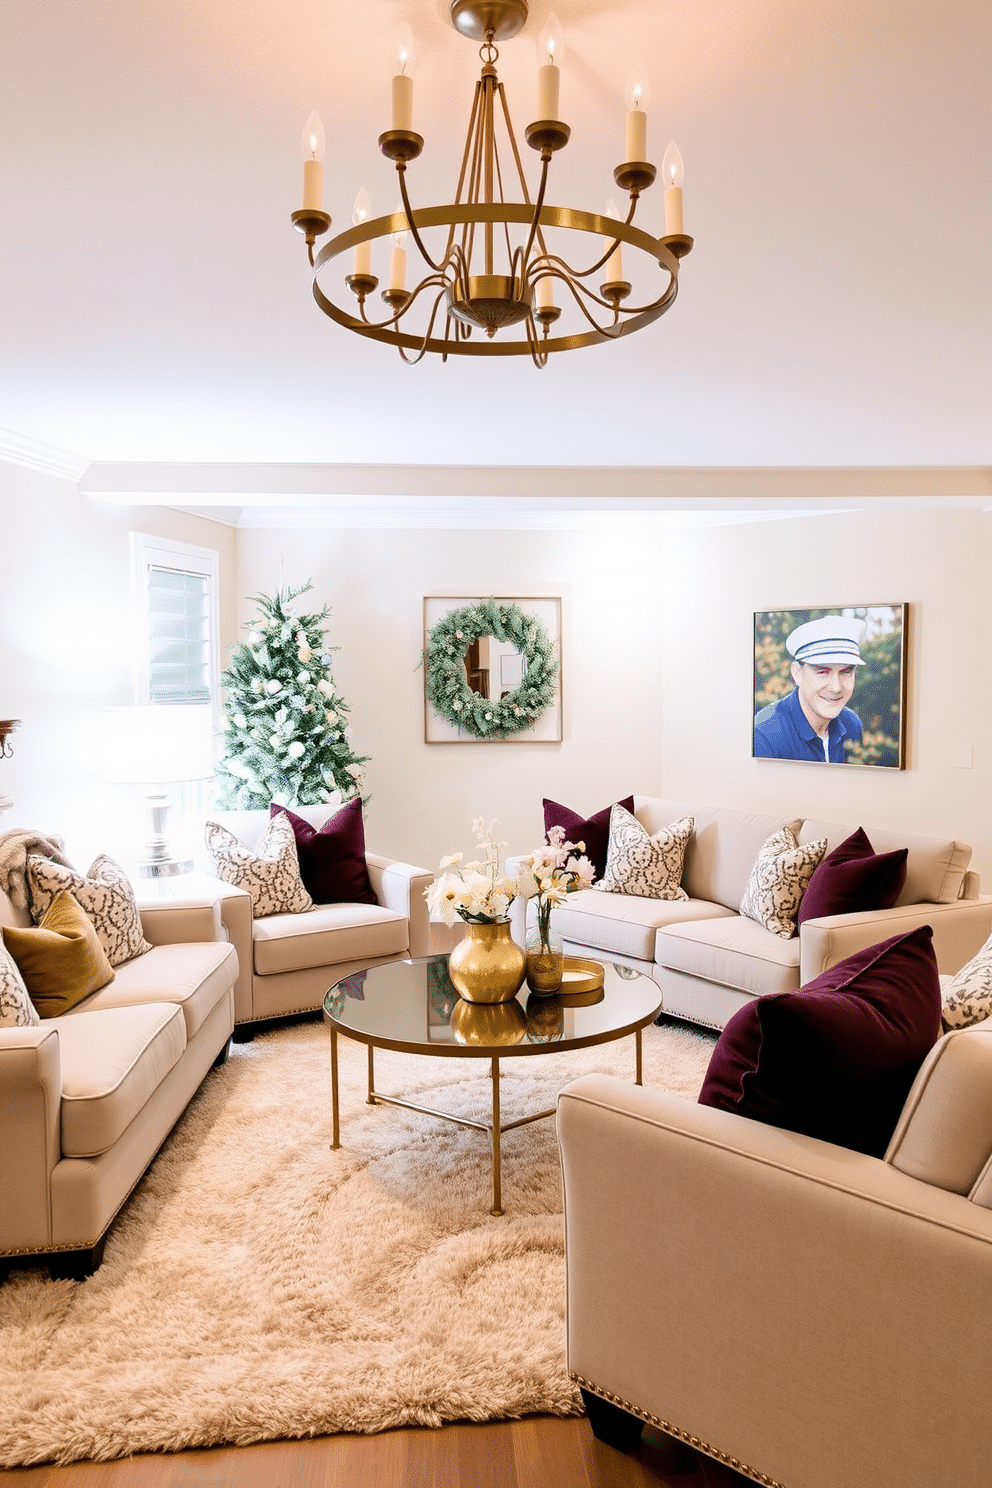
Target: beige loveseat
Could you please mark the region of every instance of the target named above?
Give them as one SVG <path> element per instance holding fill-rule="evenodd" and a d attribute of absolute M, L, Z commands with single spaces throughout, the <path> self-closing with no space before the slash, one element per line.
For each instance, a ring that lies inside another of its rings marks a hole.
<path fill-rule="evenodd" d="M 330 986 L 359 969 L 404 957 L 427 956 L 430 927 L 424 891 L 433 880 L 433 872 L 388 857 L 366 852 L 366 865 L 377 904 L 341 903 L 318 905 L 306 912 L 269 915 L 253 920 L 250 894 L 218 879 L 198 880 L 199 888 L 220 900 L 222 923 L 237 951 L 240 969 L 235 989 L 236 1040 L 251 1037 L 254 1024 L 282 1016 L 319 1009 Z M 231 831 L 246 847 L 254 848 L 270 820 L 268 811 L 214 812 L 211 818 Z M 313 807 L 293 807 L 294 813 L 318 828 L 341 808 L 339 802 Z"/>
<path fill-rule="evenodd" d="M 100 1265 L 107 1229 L 213 1064 L 226 1057 L 234 1022 L 233 989 L 238 969 L 237 955 L 222 932 L 219 904 L 175 904 L 140 911 L 142 931 L 153 948 L 117 967 L 112 981 L 57 1017 L 43 1019 L 38 1026 L 0 1028 L 0 1270 L 20 1256 L 44 1256 L 53 1277 L 84 1276 Z M 0 893 L 0 925 L 28 925 L 31 919 Z"/>
<path fill-rule="evenodd" d="M 651 834 L 687 815 L 694 818 L 695 829 L 686 851 L 682 881 L 688 901 L 665 901 L 589 889 L 573 895 L 554 915 L 569 954 L 607 959 L 652 976 L 663 990 L 665 1014 L 721 1029 L 736 1010 L 758 995 L 795 990 L 855 951 L 922 924 L 931 924 L 940 972 L 954 973 L 977 952 L 992 931 L 992 896 L 979 896 L 979 875 L 968 871 L 972 848 L 958 841 L 864 827 L 876 853 L 908 848 L 906 882 L 894 908 L 805 921 L 796 937 L 785 940 L 737 913 L 753 863 L 766 838 L 788 824 L 802 844 L 826 837 L 829 851 L 855 832 L 860 823 L 840 824 L 788 814 L 768 815 L 655 797 L 635 796 L 635 816 Z M 514 938 L 524 943 L 526 905 L 518 899 L 512 910 Z"/>
<path fill-rule="evenodd" d="M 583 1391 L 595 1433 L 621 1448 L 632 1447 L 645 1420 L 773 1488 L 985 1488 L 991 1479 L 992 1423 L 985 1394 L 992 1332 L 992 1033 L 980 1026 L 944 1035 L 923 1063 L 883 1160 L 673 1096 L 599 1075 L 582 1076 L 559 1096 L 557 1125 L 563 1168 L 566 1243 L 568 1368 Z"/>

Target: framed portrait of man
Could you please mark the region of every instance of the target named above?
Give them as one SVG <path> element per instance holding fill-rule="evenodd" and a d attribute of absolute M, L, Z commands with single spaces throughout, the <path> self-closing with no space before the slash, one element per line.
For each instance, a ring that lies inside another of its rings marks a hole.
<path fill-rule="evenodd" d="M 906 626 L 908 605 L 899 603 L 754 612 L 753 663 L 752 756 L 758 758 L 891 769 L 905 769 Z"/>

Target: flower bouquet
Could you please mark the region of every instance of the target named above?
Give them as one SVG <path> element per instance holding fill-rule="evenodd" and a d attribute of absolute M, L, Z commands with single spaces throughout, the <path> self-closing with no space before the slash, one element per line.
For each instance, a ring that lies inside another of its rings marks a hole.
<path fill-rule="evenodd" d="M 508 911 L 519 890 L 519 879 L 504 875 L 499 850 L 505 845 L 495 841 L 495 820 L 487 826 L 481 817 L 472 822 L 483 857 L 465 864 L 462 853 L 442 859 L 434 883 L 424 892 L 432 918 L 452 927 L 457 916 L 467 923 L 466 937 L 451 951 L 448 964 L 449 976 L 462 998 L 470 1002 L 497 1003 L 512 1000 L 523 982 L 526 963 L 524 952 L 510 939 Z"/>
<path fill-rule="evenodd" d="M 533 886 L 536 899 L 536 925 L 528 935 L 527 950 L 527 982 L 532 991 L 556 992 L 561 984 L 564 959 L 562 943 L 552 930 L 551 910 L 564 904 L 569 894 L 591 887 L 596 871 L 584 851 L 584 843 L 566 842 L 564 828 L 554 825 L 547 833 L 548 843 L 523 860 L 520 879 L 521 887 Z"/>

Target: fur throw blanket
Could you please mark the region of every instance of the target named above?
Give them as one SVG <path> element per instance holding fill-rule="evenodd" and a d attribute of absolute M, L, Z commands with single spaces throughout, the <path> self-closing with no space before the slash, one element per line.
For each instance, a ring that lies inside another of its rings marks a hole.
<path fill-rule="evenodd" d="M 29 898 L 27 878 L 27 859 L 29 854 L 44 856 L 65 867 L 74 867 L 61 851 L 64 844 L 63 839 L 22 829 L 14 829 L 0 835 L 0 886 L 15 907 L 24 911 L 29 911 Z"/>

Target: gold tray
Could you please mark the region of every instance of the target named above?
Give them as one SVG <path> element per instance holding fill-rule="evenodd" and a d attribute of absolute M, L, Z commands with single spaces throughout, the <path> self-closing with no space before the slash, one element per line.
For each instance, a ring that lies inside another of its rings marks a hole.
<path fill-rule="evenodd" d="M 604 969 L 600 963 L 585 959 L 566 956 L 564 960 L 563 978 L 559 995 L 566 1004 L 572 999 L 575 1004 L 599 1002 L 603 997 Z"/>

